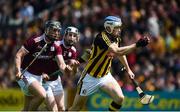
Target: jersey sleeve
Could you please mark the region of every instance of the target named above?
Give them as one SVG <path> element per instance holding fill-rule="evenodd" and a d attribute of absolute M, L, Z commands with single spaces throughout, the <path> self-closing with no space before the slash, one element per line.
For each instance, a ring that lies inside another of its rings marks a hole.
<path fill-rule="evenodd" d="M 32 52 L 35 47 L 35 42 L 33 38 L 28 38 L 30 39 L 27 39 L 23 45 L 23 46 L 28 52 Z"/>
<path fill-rule="evenodd" d="M 99 46 L 100 49 L 108 49 L 108 47 L 109 47 L 111 43 L 108 38 L 107 36 L 102 34 L 103 35 L 99 34 L 98 34 L 95 39 L 94 42 L 94 44 L 95 46 Z"/>
<path fill-rule="evenodd" d="M 55 55 L 57 56 L 58 55 L 62 55 L 62 50 L 61 46 L 59 46 L 55 44 L 54 43 L 55 51 Z"/>

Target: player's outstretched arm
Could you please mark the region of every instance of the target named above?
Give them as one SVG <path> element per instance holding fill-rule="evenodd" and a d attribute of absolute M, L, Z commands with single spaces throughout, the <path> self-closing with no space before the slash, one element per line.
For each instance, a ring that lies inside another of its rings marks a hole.
<path fill-rule="evenodd" d="M 68 71 L 72 71 L 72 68 L 68 65 L 66 65 L 62 55 L 58 55 L 56 56 L 58 67 L 59 65 L 60 70 L 64 73 L 66 73 Z"/>
<path fill-rule="evenodd" d="M 144 47 L 148 45 L 150 41 L 149 37 L 142 37 L 144 38 L 140 38 L 135 44 L 128 45 L 130 46 L 119 47 L 118 44 L 114 43 L 113 43 L 110 45 L 108 50 L 112 52 L 113 52 L 119 56 L 121 55 L 122 56 L 128 54 L 133 51 L 137 48 L 142 47 Z"/>
<path fill-rule="evenodd" d="M 136 44 L 132 44 L 128 46 L 120 47 L 118 47 L 118 44 L 114 43 L 112 43 L 109 48 L 110 53 L 111 52 L 114 52 L 116 55 L 121 56 L 128 54 L 136 49 Z"/>

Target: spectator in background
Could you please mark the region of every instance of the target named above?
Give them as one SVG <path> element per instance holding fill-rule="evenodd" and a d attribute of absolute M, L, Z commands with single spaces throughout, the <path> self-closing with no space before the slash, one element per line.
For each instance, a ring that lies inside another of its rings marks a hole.
<path fill-rule="evenodd" d="M 157 16 L 154 10 L 151 10 L 150 13 L 150 17 L 148 19 L 148 30 L 150 34 L 151 35 L 153 36 L 151 37 L 157 37 L 158 39 L 160 32 L 159 27 L 158 20 Z"/>
<path fill-rule="evenodd" d="M 20 14 L 21 18 L 22 18 L 26 21 L 24 22 L 28 22 L 32 20 L 33 20 L 34 14 L 34 7 L 31 5 L 30 4 L 28 1 L 26 1 L 22 4 L 24 5 L 20 8 Z"/>

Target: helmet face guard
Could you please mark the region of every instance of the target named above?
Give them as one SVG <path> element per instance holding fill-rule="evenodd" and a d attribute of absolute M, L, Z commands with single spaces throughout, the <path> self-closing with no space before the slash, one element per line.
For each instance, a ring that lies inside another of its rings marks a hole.
<path fill-rule="evenodd" d="M 75 27 L 69 26 L 71 27 L 67 27 L 65 30 L 64 38 L 64 42 L 66 46 L 72 46 L 76 44 L 79 40 L 79 32 L 77 28 Z"/>
<path fill-rule="evenodd" d="M 112 34 L 113 31 L 115 27 L 121 27 L 122 23 L 121 19 L 119 17 L 113 16 L 107 16 L 104 21 L 106 21 L 104 23 L 104 27 L 106 31 L 110 34 Z M 109 30 L 106 29 L 110 28 L 109 29 Z"/>
<path fill-rule="evenodd" d="M 45 24 L 45 34 L 47 38 L 51 41 L 54 41 L 59 39 L 60 38 L 61 30 L 61 23 L 57 21 L 49 20 L 51 21 L 47 21 Z"/>

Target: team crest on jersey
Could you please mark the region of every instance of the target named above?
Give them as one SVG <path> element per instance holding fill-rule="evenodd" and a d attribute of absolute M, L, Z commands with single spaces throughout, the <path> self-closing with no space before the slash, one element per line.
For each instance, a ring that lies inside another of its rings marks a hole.
<path fill-rule="evenodd" d="M 68 54 L 68 57 L 71 57 L 72 55 L 72 53 L 70 51 Z"/>
<path fill-rule="evenodd" d="M 67 51 L 64 51 L 63 56 L 66 56 L 67 55 Z"/>
<path fill-rule="evenodd" d="M 55 51 L 55 49 L 53 45 L 50 49 L 50 51 Z"/>

